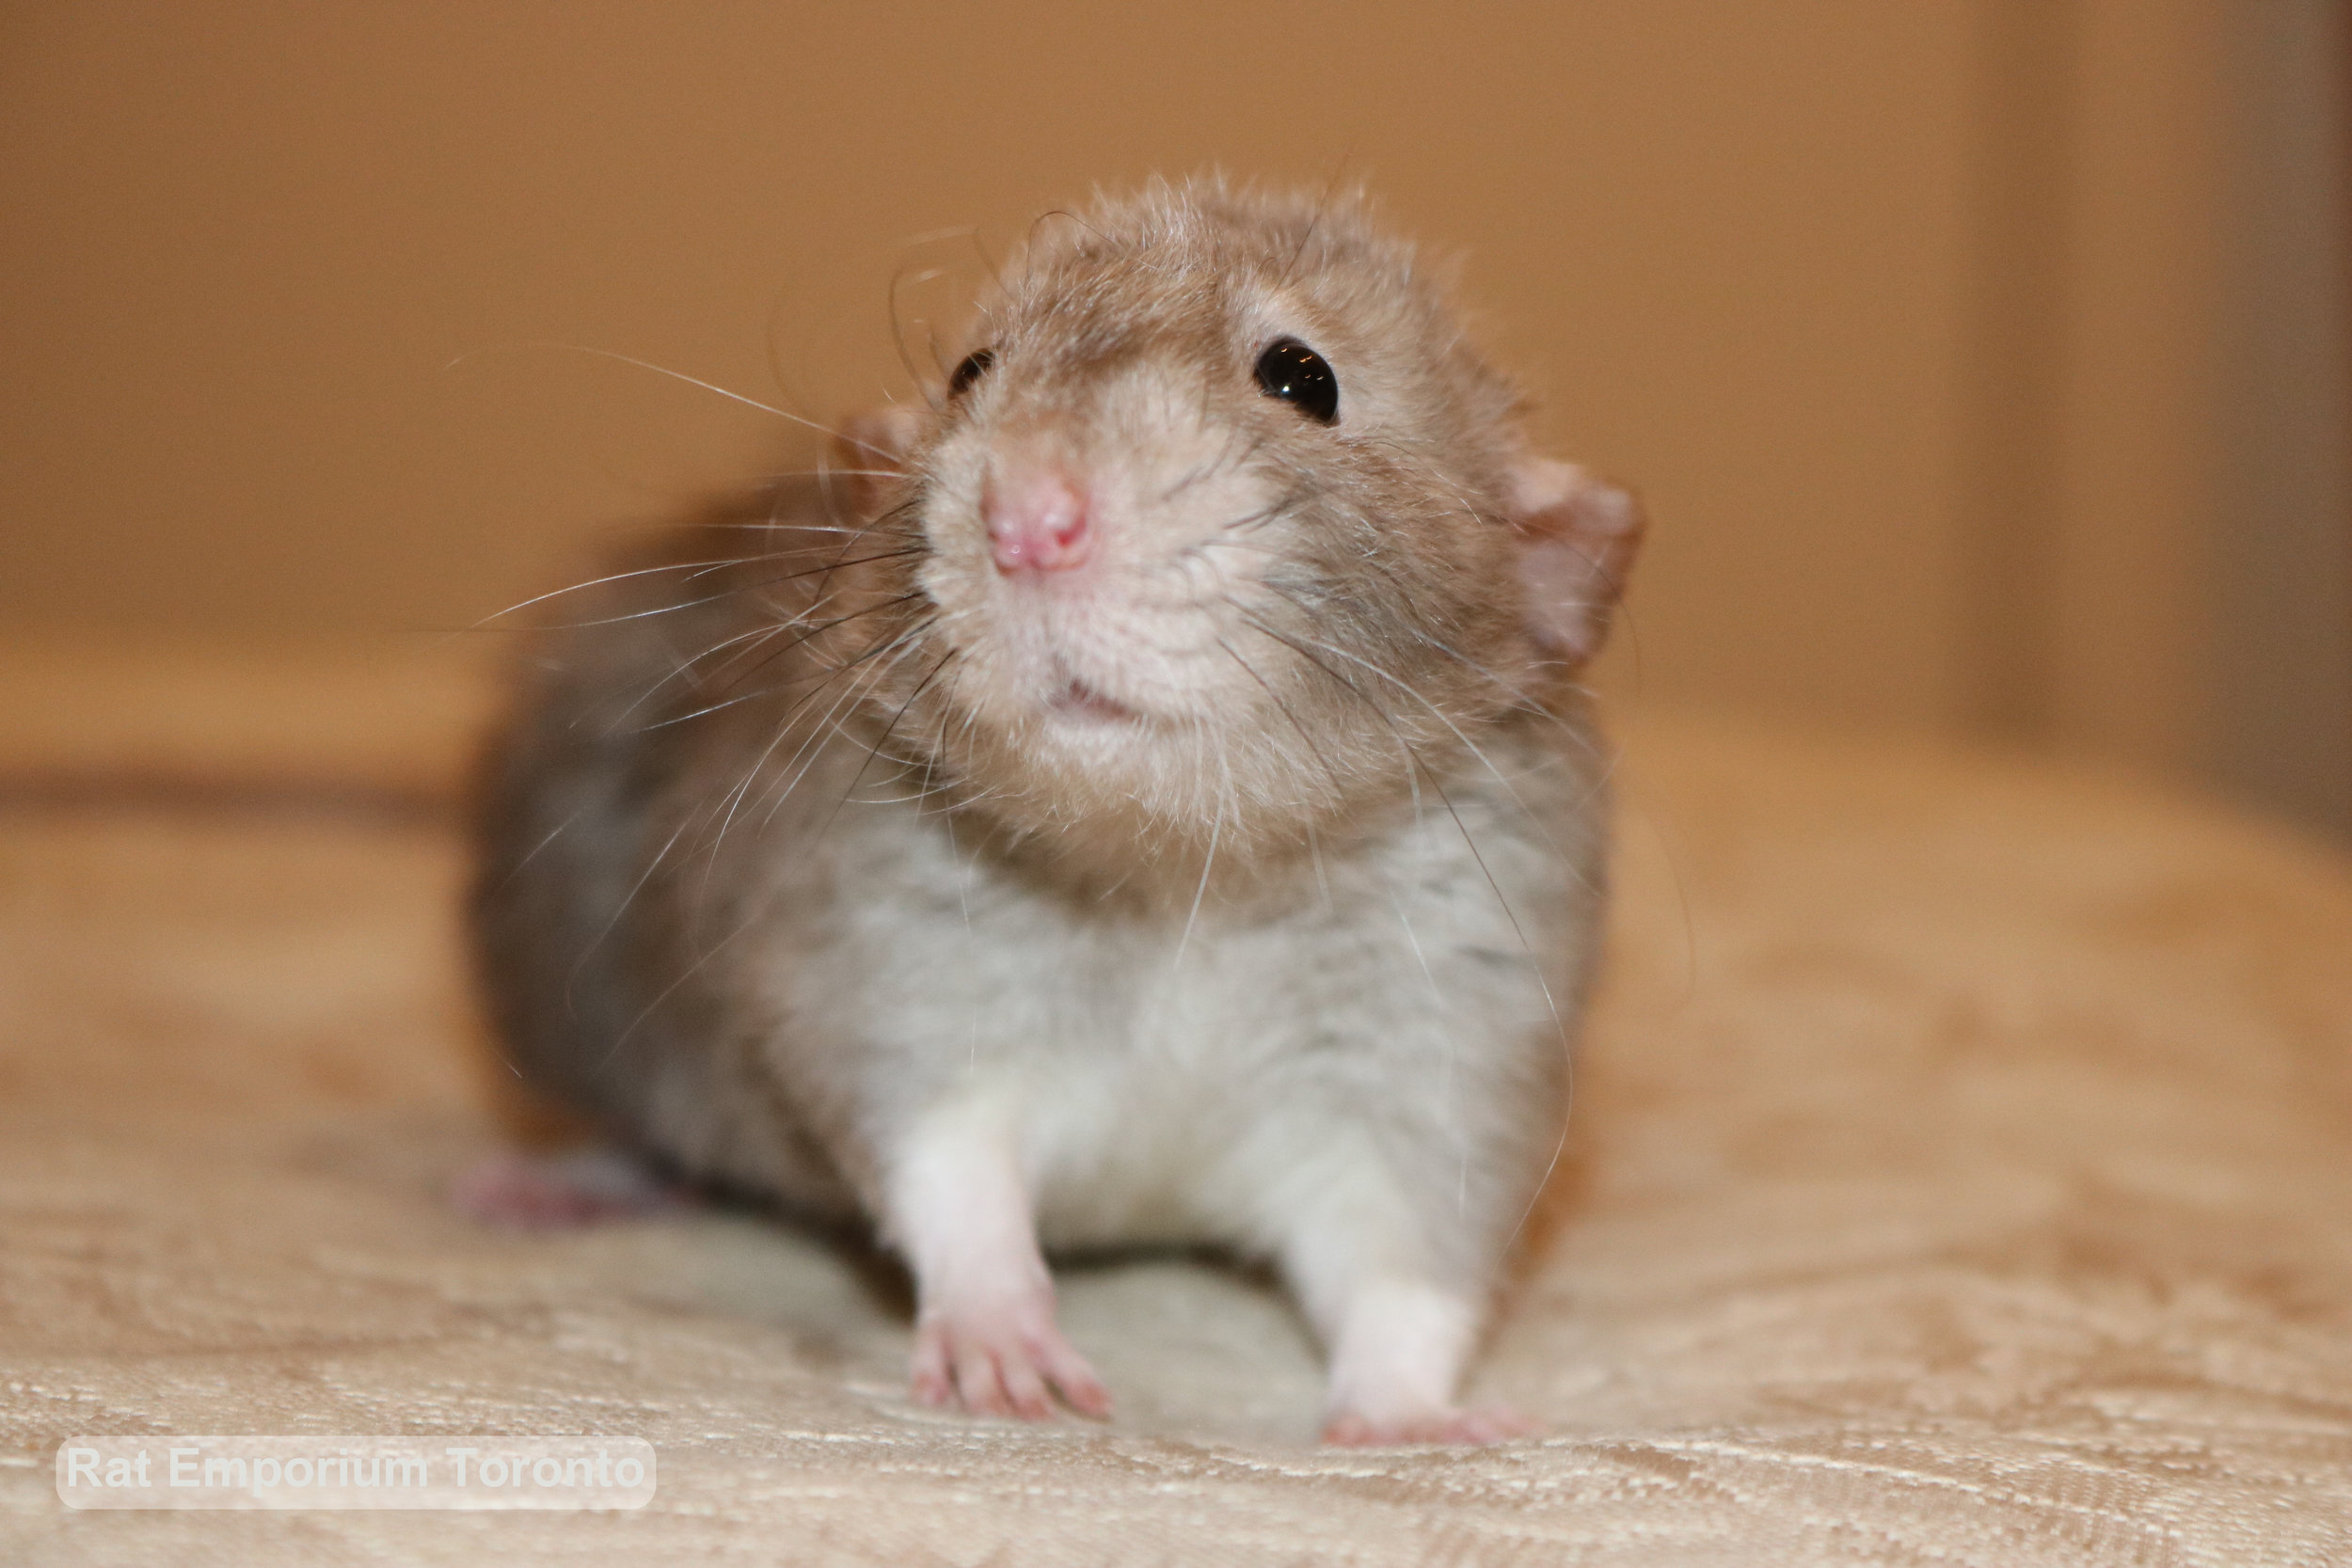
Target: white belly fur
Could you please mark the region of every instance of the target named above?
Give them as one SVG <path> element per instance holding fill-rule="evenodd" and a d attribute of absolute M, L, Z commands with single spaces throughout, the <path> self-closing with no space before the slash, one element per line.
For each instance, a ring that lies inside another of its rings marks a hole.
<path fill-rule="evenodd" d="M 1526 1184 L 1529 1160 L 1549 1157 L 1575 975 L 1557 957 L 1581 950 L 1591 897 L 1560 889 L 1561 860 L 1473 816 L 1485 866 L 1447 816 L 1402 832 L 1380 856 L 1354 856 L 1328 895 L 1274 916 L 1205 901 L 1186 938 L 1180 921 L 1072 916 L 1066 906 L 961 863 L 961 895 L 913 917 L 904 903 L 839 933 L 851 952 L 802 973 L 790 1010 L 803 1029 L 834 1034 L 867 1063 L 855 1094 L 882 1166 L 927 1123 L 987 1120 L 1009 1135 L 1033 1196 L 1041 1240 L 1056 1248 L 1207 1240 L 1266 1252 L 1283 1246 L 1298 1208 L 1343 1199 L 1347 1188 L 1418 1212 L 1422 1227 L 1459 1226 L 1472 1253 L 1496 1224 L 1483 1210 Z M 954 854 L 945 837 L 896 833 L 868 847 L 885 860 Z M 854 869 L 904 884 L 939 886 L 941 865 L 866 864 Z"/>

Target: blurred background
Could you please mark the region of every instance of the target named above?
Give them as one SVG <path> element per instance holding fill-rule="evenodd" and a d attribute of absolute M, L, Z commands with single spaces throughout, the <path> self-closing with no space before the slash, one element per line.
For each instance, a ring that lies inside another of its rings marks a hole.
<path fill-rule="evenodd" d="M 1366 184 L 1431 251 L 1458 256 L 1486 343 L 1535 394 L 1541 444 L 1635 483 L 1654 515 L 1628 626 L 1600 676 L 1618 705 L 1710 709 L 1785 723 L 1964 737 L 2167 776 L 2324 831 L 2352 835 L 2352 357 L 2346 236 L 2352 28 L 2333 0 L 1562 0 L 1525 6 L 1199 4 L 1121 8 L 1054 0 L 900 6 L 423 1 L 379 7 L 10 0 L 0 33 L 0 660 L 226 651 L 281 662 L 483 651 L 462 627 L 577 575 L 592 544 L 806 453 L 782 420 L 603 354 L 626 356 L 820 420 L 901 395 L 981 266 L 1044 208 L 1162 170 Z"/>

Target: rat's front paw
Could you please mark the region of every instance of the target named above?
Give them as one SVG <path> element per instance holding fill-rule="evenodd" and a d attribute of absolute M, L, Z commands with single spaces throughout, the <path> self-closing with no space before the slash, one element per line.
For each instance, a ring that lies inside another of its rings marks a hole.
<path fill-rule="evenodd" d="M 918 1321 L 913 1364 L 913 1389 L 917 1400 L 933 1406 L 956 1402 L 974 1414 L 1012 1415 L 1032 1420 L 1049 1419 L 1055 1413 L 1055 1394 L 1079 1414 L 1099 1418 L 1110 1414 L 1110 1395 L 1083 1356 L 1069 1343 L 1055 1321 L 1051 1291 L 1008 1302 L 925 1310 Z"/>
<path fill-rule="evenodd" d="M 1472 1410 L 1444 1409 L 1409 1415 L 1396 1415 L 1375 1418 L 1346 1410 L 1334 1415 L 1326 1423 L 1322 1440 L 1339 1446 L 1370 1447 L 1424 1444 L 1480 1446 L 1531 1434 L 1538 1429 L 1535 1423 L 1504 1407 L 1491 1406 Z"/>

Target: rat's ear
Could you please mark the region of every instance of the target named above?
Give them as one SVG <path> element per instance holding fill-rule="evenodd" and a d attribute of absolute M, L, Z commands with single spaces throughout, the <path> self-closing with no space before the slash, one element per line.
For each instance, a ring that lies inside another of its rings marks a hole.
<path fill-rule="evenodd" d="M 845 422 L 834 438 L 832 459 L 856 516 L 870 520 L 889 504 L 908 454 L 920 434 L 922 414 L 913 406 L 895 404 L 855 415 Z"/>
<path fill-rule="evenodd" d="M 1600 480 L 1577 466 L 1541 458 L 1523 458 L 1512 466 L 1509 481 L 1509 520 L 1519 537 L 1519 573 L 1526 591 L 1528 629 L 1540 648 L 1572 664 L 1581 664 L 1599 650 L 1645 527 L 1640 506 L 1630 492 Z"/>

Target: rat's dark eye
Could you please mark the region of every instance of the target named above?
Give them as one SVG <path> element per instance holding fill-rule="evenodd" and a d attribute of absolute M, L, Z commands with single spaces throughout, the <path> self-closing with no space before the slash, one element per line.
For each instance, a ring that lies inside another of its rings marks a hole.
<path fill-rule="evenodd" d="M 1294 404 L 1305 414 L 1325 424 L 1334 423 L 1338 414 L 1339 389 L 1336 377 L 1327 362 L 1306 344 L 1293 338 L 1281 338 L 1271 344 L 1261 354 L 1255 368 L 1255 379 L 1267 395 Z"/>
<path fill-rule="evenodd" d="M 993 365 L 994 356 L 991 350 L 983 348 L 974 351 L 961 360 L 951 373 L 948 382 L 948 394 L 950 398 L 960 397 Z"/>

